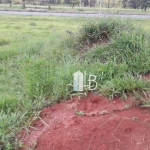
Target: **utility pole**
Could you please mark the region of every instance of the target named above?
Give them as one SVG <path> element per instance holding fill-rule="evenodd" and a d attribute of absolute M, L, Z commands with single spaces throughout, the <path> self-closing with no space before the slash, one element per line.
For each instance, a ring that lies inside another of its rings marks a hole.
<path fill-rule="evenodd" d="M 81 8 L 81 0 L 80 1 L 80 10 Z"/>
<path fill-rule="evenodd" d="M 100 0 L 99 5 L 99 17 L 100 17 L 102 5 L 102 0 Z"/>

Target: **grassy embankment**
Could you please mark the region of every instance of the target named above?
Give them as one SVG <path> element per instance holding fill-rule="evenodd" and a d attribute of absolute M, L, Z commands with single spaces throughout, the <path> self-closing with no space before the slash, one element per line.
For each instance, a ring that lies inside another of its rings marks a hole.
<path fill-rule="evenodd" d="M 33 119 L 38 118 L 38 113 L 41 108 L 49 104 L 57 102 L 58 99 L 64 99 L 75 94 L 67 85 L 73 83 L 73 73 L 78 70 L 87 72 L 87 75 L 92 74 L 96 75 L 98 84 L 97 92 L 112 98 L 115 96 L 120 96 L 124 98 L 129 94 L 134 94 L 136 99 L 141 97 L 141 95 L 147 91 L 150 91 L 150 83 L 143 81 L 138 77 L 150 71 L 150 45 L 148 34 L 144 33 L 144 30 L 147 32 L 150 30 L 149 26 L 150 22 L 149 20 L 133 20 L 135 27 L 142 22 L 142 27 L 145 30 L 133 29 L 132 26 L 127 20 L 112 20 L 110 19 L 101 21 L 103 25 L 112 28 L 113 24 L 118 25 L 118 28 L 114 27 L 114 32 L 109 43 L 99 46 L 95 46 L 89 50 L 85 45 L 82 45 L 78 39 L 79 38 L 85 43 L 89 40 L 84 32 L 88 29 L 90 36 L 95 35 L 91 31 L 91 26 L 93 31 L 94 24 L 89 24 L 89 18 L 49 17 L 45 17 L 35 16 L 31 17 L 27 16 L 18 16 L 0 15 L 1 24 L 0 25 L 0 105 L 0 140 L 7 142 L 7 138 L 14 136 L 15 131 L 19 128 L 27 128 L 30 124 L 31 120 L 29 116 L 34 116 Z M 79 30 L 84 23 L 88 23 L 88 26 L 83 28 L 79 33 Z M 74 33 L 70 35 L 66 31 L 66 29 Z M 118 29 L 120 29 L 120 35 L 117 35 Z M 81 44 L 80 49 L 76 47 Z M 124 25 L 124 30 L 120 28 Z M 94 18 L 91 22 L 95 22 Z"/>

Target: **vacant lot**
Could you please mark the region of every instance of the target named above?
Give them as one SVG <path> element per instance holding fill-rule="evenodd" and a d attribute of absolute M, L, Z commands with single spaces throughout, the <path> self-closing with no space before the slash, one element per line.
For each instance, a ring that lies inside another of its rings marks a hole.
<path fill-rule="evenodd" d="M 72 74 L 78 70 L 87 72 L 87 75 L 93 74 L 97 76 L 98 88 L 94 93 L 99 93 L 109 97 L 111 99 L 117 96 L 121 96 L 124 100 L 130 94 L 134 95 L 135 99 L 139 99 L 149 91 L 150 89 L 149 81 L 144 81 L 140 78 L 150 71 L 150 44 L 148 31 L 150 31 L 150 20 L 124 20 L 119 19 L 116 21 L 110 18 L 97 20 L 86 18 L 53 17 L 27 16 L 22 16 L 0 15 L 1 24 L 0 25 L 0 107 L 0 141 L 5 141 L 7 147 L 12 145 L 8 144 L 9 138 L 14 136 L 14 133 L 20 128 L 27 128 L 30 124 L 32 120 L 30 116 L 35 119 L 38 118 L 38 113 L 40 109 L 61 100 L 65 100 L 69 97 L 80 94 L 81 93 L 73 93 L 71 86 L 66 86 L 73 83 Z M 101 43 L 91 40 L 93 36 L 96 37 L 93 29 L 97 23 L 102 22 L 105 28 L 101 30 L 107 30 L 105 26 L 111 27 L 114 23 L 118 28 L 113 27 L 115 34 L 105 38 L 105 40 Z M 82 93 L 84 96 L 89 89 L 85 89 L 86 92 Z M 141 29 L 136 27 L 141 25 Z M 87 34 L 86 30 L 91 32 Z M 90 38 L 86 38 L 89 34 Z"/>

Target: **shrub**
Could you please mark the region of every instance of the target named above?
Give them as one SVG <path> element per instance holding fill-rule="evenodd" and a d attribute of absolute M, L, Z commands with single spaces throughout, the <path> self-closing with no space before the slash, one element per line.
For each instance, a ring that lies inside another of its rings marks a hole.
<path fill-rule="evenodd" d="M 149 41 L 150 37 L 148 33 L 147 33 L 139 27 L 135 27 L 130 20 L 122 19 L 115 19 L 107 18 L 107 19 L 89 20 L 91 21 L 83 25 L 78 34 L 79 40 L 74 40 L 75 42 L 77 41 L 76 47 L 81 44 L 81 47 L 77 54 L 81 53 L 80 54 L 82 60 L 83 58 L 83 63 L 86 62 L 90 64 L 89 68 L 93 74 L 97 76 L 98 89 L 105 95 L 108 95 L 113 98 L 115 96 L 120 96 L 136 92 L 139 93 L 145 90 L 145 91 L 150 89 L 150 85 L 146 83 L 138 78 L 140 74 L 143 75 L 150 72 L 150 66 L 149 68 L 150 60 L 150 45 Z M 96 44 L 96 46 L 91 48 L 91 44 Z"/>
<path fill-rule="evenodd" d="M 80 42 L 88 44 L 93 43 L 97 43 L 97 47 L 92 50 L 88 48 L 87 48 L 89 52 L 84 57 L 86 58 L 88 54 L 89 56 L 87 57 L 92 57 L 95 61 L 99 60 L 101 64 L 102 63 L 107 63 L 109 60 L 117 64 L 115 65 L 122 64 L 126 64 L 128 68 L 127 72 L 132 75 L 135 76 L 149 72 L 150 56 L 150 44 L 148 39 L 150 39 L 150 38 L 149 34 L 145 32 L 145 31 L 138 27 L 134 27 L 131 21 L 127 20 L 121 21 L 123 20 L 107 19 L 103 19 L 95 22 L 93 21 L 83 26 L 80 31 L 80 40 L 77 42 Z M 99 41 L 106 42 L 108 39 L 109 43 L 100 44 Z"/>
<path fill-rule="evenodd" d="M 95 20 L 97 21 L 93 20 L 83 25 L 79 32 L 79 43 L 86 44 L 102 42 L 106 42 L 110 41 L 110 38 L 118 34 L 119 33 L 124 30 L 128 30 L 131 31 L 133 27 L 133 26 L 129 21 L 125 22 L 121 20 L 117 19 L 106 18 L 108 19 Z"/>

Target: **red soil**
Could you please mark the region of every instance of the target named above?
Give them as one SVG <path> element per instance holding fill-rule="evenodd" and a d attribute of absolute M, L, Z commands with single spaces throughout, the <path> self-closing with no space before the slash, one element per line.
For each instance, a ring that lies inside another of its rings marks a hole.
<path fill-rule="evenodd" d="M 147 73 L 144 77 L 143 75 L 143 79 L 146 80 L 150 81 L 150 73 Z"/>
<path fill-rule="evenodd" d="M 32 123 L 32 127 L 36 128 L 37 130 L 30 128 L 31 133 L 28 135 L 24 135 L 21 140 L 26 145 L 20 150 L 28 150 L 29 148 L 39 150 L 150 150 L 150 110 L 147 108 L 141 108 L 136 106 L 136 101 L 129 100 L 127 101 L 123 101 L 118 98 L 112 101 L 110 101 L 106 98 L 91 94 L 87 97 L 83 97 L 79 99 L 76 97 L 71 100 L 64 102 L 48 108 L 45 108 L 41 111 L 40 116 L 41 119 L 36 120 Z"/>

